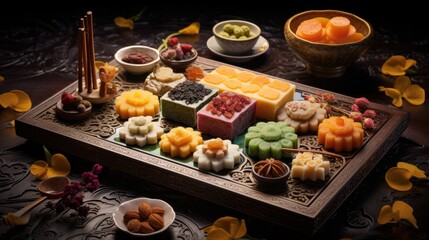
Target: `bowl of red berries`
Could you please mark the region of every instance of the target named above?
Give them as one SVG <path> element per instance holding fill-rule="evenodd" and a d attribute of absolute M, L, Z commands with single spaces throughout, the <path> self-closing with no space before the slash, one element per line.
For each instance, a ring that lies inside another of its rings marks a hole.
<path fill-rule="evenodd" d="M 167 47 L 160 51 L 160 59 L 162 63 L 166 66 L 171 68 L 177 72 L 182 72 L 196 60 L 198 56 L 198 52 L 194 49 L 192 45 L 187 43 L 180 43 L 178 38 L 174 37 L 168 40 Z"/>
<path fill-rule="evenodd" d="M 61 96 L 61 100 L 57 102 L 57 104 L 55 108 L 55 112 L 57 117 L 63 120 L 72 121 L 77 121 L 82 120 L 89 117 L 92 111 L 92 103 L 87 100 L 83 100 L 81 96 L 72 94 L 67 92 L 63 92 Z"/>

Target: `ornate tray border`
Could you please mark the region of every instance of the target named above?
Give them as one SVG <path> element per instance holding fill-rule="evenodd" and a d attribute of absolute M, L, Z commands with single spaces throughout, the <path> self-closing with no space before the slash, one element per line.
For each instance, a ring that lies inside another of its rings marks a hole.
<path fill-rule="evenodd" d="M 84 132 L 50 121 L 45 121 L 37 117 L 42 113 L 56 104 L 62 91 L 60 91 L 16 120 L 16 131 L 17 135 L 42 144 L 48 143 L 55 148 L 81 158 L 88 159 L 101 164 L 150 181 L 241 212 L 307 234 L 314 234 L 345 200 L 368 174 L 395 142 L 408 125 L 409 113 L 372 102 L 371 108 L 384 113 L 388 116 L 382 128 L 372 135 L 369 140 L 329 183 L 312 202 L 304 205 L 298 202 L 290 201 L 285 201 L 283 197 L 262 192 L 255 188 L 243 187 L 242 184 L 175 163 L 146 153 L 122 146 L 98 136 Z M 208 68 L 215 68 L 223 63 L 199 57 L 196 62 Z M 328 91 L 293 82 L 299 91 L 314 93 Z M 340 102 L 352 103 L 354 99 L 347 96 L 332 92 Z M 77 81 L 64 89 L 64 91 L 72 92 L 77 88 Z"/>

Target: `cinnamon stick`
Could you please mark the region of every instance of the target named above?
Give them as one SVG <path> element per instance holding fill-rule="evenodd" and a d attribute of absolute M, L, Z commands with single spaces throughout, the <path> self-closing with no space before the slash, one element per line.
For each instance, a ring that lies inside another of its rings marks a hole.
<path fill-rule="evenodd" d="M 93 24 L 93 16 L 91 11 L 88 11 L 87 13 L 88 19 L 88 23 L 89 23 L 87 27 L 88 29 L 89 45 L 89 59 L 91 70 L 92 85 L 93 89 L 97 89 L 98 87 L 96 75 L 95 66 L 95 58 L 94 43 Z"/>
<path fill-rule="evenodd" d="M 83 53 L 84 37 L 85 33 L 83 28 L 79 28 L 78 41 L 78 91 L 80 94 L 83 90 L 83 57 L 84 59 Z"/>
<path fill-rule="evenodd" d="M 89 44 L 90 46 L 88 30 L 89 21 L 88 16 L 84 16 L 85 34 L 85 48 L 84 46 L 85 56 L 84 60 L 85 62 L 85 73 L 86 81 L 85 79 L 87 90 L 87 94 L 92 93 L 92 76 L 91 71 L 90 56 L 90 49 Z"/>

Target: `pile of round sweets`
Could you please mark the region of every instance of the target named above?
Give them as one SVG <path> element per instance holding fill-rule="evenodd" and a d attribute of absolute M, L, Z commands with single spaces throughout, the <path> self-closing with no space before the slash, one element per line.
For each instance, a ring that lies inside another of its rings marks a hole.
<path fill-rule="evenodd" d="M 237 25 L 229 24 L 225 24 L 223 27 L 223 29 L 219 34 L 224 37 L 232 39 L 246 39 L 252 37 L 253 37 L 253 35 L 250 31 L 250 29 L 248 26 L 244 25 L 241 26 Z"/>
<path fill-rule="evenodd" d="M 61 98 L 61 102 L 63 105 L 63 110 L 66 111 L 74 111 L 83 112 L 85 111 L 93 105 L 87 100 L 83 100 L 81 96 L 77 95 L 78 96 L 75 96 L 69 93 L 65 92 L 63 92 Z"/>

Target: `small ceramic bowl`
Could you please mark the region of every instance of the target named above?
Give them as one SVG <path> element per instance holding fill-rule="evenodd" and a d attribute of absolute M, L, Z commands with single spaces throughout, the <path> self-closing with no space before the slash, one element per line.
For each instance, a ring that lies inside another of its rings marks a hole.
<path fill-rule="evenodd" d="M 273 188 L 278 187 L 282 188 L 282 187 L 286 188 L 286 183 L 288 178 L 290 174 L 290 170 L 289 166 L 285 163 L 282 162 L 285 168 L 285 174 L 277 177 L 271 177 L 265 176 L 258 174 L 256 168 L 259 166 L 257 165 L 262 163 L 262 161 L 260 161 L 253 165 L 252 170 L 252 175 L 258 185 L 265 188 Z"/>
<path fill-rule="evenodd" d="M 165 48 L 161 50 L 160 55 L 160 59 L 161 61 L 164 65 L 173 69 L 173 71 L 178 72 L 182 72 L 193 63 L 197 59 L 198 55 L 198 54 L 197 50 L 193 48 L 191 51 L 192 51 L 192 57 L 186 59 L 180 60 L 176 60 L 168 59 L 164 58 L 162 53 L 168 49 L 166 48 Z"/>
<path fill-rule="evenodd" d="M 157 49 L 146 46 L 140 45 L 133 45 L 131 46 L 123 47 L 116 52 L 114 56 L 115 59 L 125 71 L 135 75 L 139 75 L 151 72 L 160 59 L 159 57 L 159 53 Z M 145 63 L 132 63 L 124 61 L 124 57 L 128 56 L 131 54 L 141 54 L 150 56 L 153 60 L 149 62 Z"/>
<path fill-rule="evenodd" d="M 166 202 L 162 200 L 158 199 L 147 198 L 141 197 L 143 198 L 138 198 L 130 200 L 126 202 L 121 203 L 117 209 L 113 212 L 112 216 L 115 223 L 118 228 L 127 233 L 134 236 L 141 237 L 155 235 L 160 233 L 168 229 L 170 225 L 174 222 L 176 216 L 175 212 L 171 206 Z M 159 207 L 164 209 L 163 219 L 164 221 L 164 227 L 154 232 L 150 233 L 137 233 L 129 231 L 124 221 L 124 216 L 127 211 L 139 211 L 138 208 L 139 204 L 144 202 L 148 203 L 152 207 Z"/>
<path fill-rule="evenodd" d="M 371 25 L 363 19 L 351 13 L 337 10 L 311 10 L 309 11 L 301 12 L 289 18 L 284 25 L 284 35 L 289 45 L 295 54 L 306 63 L 308 72 L 315 76 L 329 78 L 338 77 L 344 74 L 348 66 L 353 63 L 369 49 L 373 40 L 373 31 Z M 332 18 L 338 16 L 347 17 L 352 25 L 356 28 L 356 32 L 359 32 L 363 34 L 363 39 L 354 42 L 337 44 L 327 43 L 319 43 L 313 42 L 300 38 L 295 34 L 300 23 L 306 20 L 318 17 Z"/>
<path fill-rule="evenodd" d="M 254 47 L 258 40 L 261 34 L 261 29 L 255 24 L 251 22 L 240 20 L 228 20 L 217 23 L 212 29 L 213 34 L 218 45 L 229 54 L 234 54 L 238 55 L 251 53 L 252 48 Z M 221 35 L 225 25 L 229 24 L 241 26 L 246 26 L 250 28 L 251 37 L 244 39 L 232 39 Z"/>

